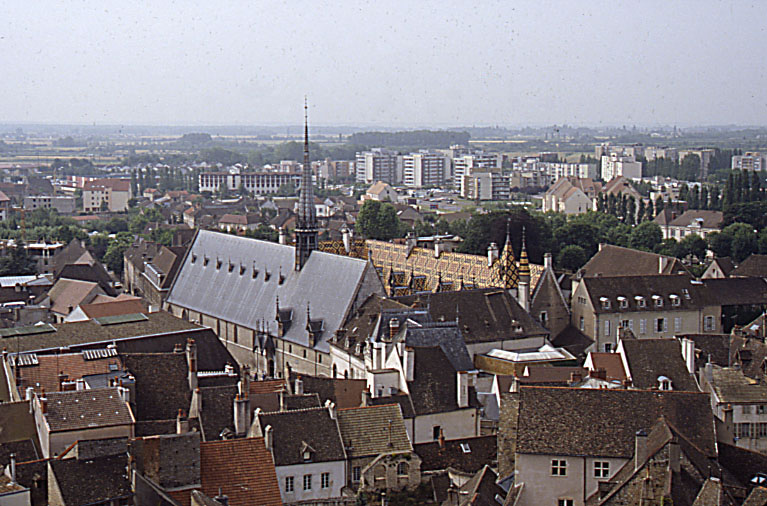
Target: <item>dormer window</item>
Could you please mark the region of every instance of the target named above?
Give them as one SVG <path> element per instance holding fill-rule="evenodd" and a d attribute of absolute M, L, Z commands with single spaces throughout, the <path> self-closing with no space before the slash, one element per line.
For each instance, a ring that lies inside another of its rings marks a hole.
<path fill-rule="evenodd" d="M 646 301 L 644 297 L 642 296 L 635 296 L 635 299 L 639 308 L 645 308 L 646 306 Z"/>
<path fill-rule="evenodd" d="M 673 390 L 672 386 L 672 382 L 671 379 L 665 376 L 659 376 L 658 379 L 658 389 L 664 391 L 669 391 Z"/>
<path fill-rule="evenodd" d="M 608 298 L 604 297 L 600 297 L 600 302 L 602 309 L 610 309 L 610 301 Z"/>
<path fill-rule="evenodd" d="M 669 297 L 671 302 L 672 307 L 679 307 L 681 304 L 681 300 L 679 296 L 675 294 L 671 294 Z"/>
<path fill-rule="evenodd" d="M 622 309 L 624 309 L 628 308 L 628 302 L 626 298 L 627 297 L 619 296 L 617 299 L 619 303 L 619 307 Z"/>
<path fill-rule="evenodd" d="M 663 300 L 661 296 L 656 294 L 657 295 L 653 295 L 652 298 L 654 302 L 654 306 L 657 307 L 662 307 L 663 305 Z"/>

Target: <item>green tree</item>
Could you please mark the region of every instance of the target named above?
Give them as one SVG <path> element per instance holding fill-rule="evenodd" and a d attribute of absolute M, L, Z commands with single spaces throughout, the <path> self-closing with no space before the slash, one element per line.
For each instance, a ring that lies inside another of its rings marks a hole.
<path fill-rule="evenodd" d="M 654 251 L 655 247 L 663 240 L 661 227 L 657 223 L 650 221 L 646 221 L 637 226 L 633 229 L 629 238 L 629 243 L 630 247 L 637 249 L 649 251 Z"/>
<path fill-rule="evenodd" d="M 24 244 L 20 241 L 14 248 L 10 248 L 9 253 L 0 258 L 0 275 L 4 276 L 15 275 L 22 275 L 35 274 L 36 270 L 36 263 L 34 259 L 29 256 Z"/>
<path fill-rule="evenodd" d="M 732 236 L 721 232 L 714 232 L 707 235 L 706 239 L 708 244 L 708 248 L 713 252 L 716 257 L 727 257 L 731 255 L 732 247 Z"/>
<path fill-rule="evenodd" d="M 362 207 L 357 218 L 356 227 L 357 231 L 364 237 L 372 239 L 384 240 L 388 240 L 401 236 L 402 225 L 397 215 L 396 210 L 393 205 L 374 200 L 367 200 Z"/>
<path fill-rule="evenodd" d="M 692 234 L 685 237 L 680 241 L 675 255 L 679 258 L 695 257 L 698 261 L 702 261 L 705 257 L 707 248 L 707 244 L 705 240 L 696 234 Z"/>
<path fill-rule="evenodd" d="M 750 255 L 758 251 L 758 247 L 757 236 L 752 226 L 744 223 L 735 223 L 726 227 L 722 230 L 722 234 L 726 234 L 732 236 L 731 255 L 735 262 L 741 262 Z"/>
<path fill-rule="evenodd" d="M 587 255 L 584 249 L 577 245 L 568 245 L 562 249 L 557 257 L 557 265 L 561 268 L 574 272 L 584 265 L 588 259 Z"/>
<path fill-rule="evenodd" d="M 655 216 L 656 216 L 662 212 L 665 206 L 665 202 L 661 196 L 656 197 L 655 206 Z"/>
<path fill-rule="evenodd" d="M 109 244 L 106 250 L 103 260 L 108 269 L 114 271 L 116 275 L 121 275 L 123 271 L 123 259 L 125 250 L 133 243 L 134 238 L 132 234 L 128 232 L 119 232 L 116 236 Z"/>

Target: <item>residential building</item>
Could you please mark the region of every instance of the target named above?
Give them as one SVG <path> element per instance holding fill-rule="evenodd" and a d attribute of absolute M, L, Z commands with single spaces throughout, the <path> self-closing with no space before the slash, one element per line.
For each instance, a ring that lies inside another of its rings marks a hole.
<path fill-rule="evenodd" d="M 54 209 L 60 214 L 71 214 L 76 212 L 76 197 L 66 196 L 35 195 L 37 196 L 25 196 L 23 205 L 25 210 L 34 210 L 39 208 L 44 209 Z"/>
<path fill-rule="evenodd" d="M 54 317 L 55 322 L 62 323 L 80 304 L 87 304 L 93 301 L 97 296 L 105 293 L 96 282 L 78 280 L 65 278 L 60 278 L 50 290 L 46 299 L 41 303 L 49 308 Z"/>
<path fill-rule="evenodd" d="M 552 211 L 567 214 L 579 214 L 594 210 L 594 197 L 590 197 L 583 189 L 580 179 L 560 178 L 546 191 L 543 197 L 543 211 L 546 212 Z M 591 182 L 590 178 L 586 183 Z"/>
<path fill-rule="evenodd" d="M 767 278 L 767 255 L 753 253 L 737 265 L 729 274 L 730 276 L 737 277 L 756 277 Z"/>
<path fill-rule="evenodd" d="M 273 456 L 283 504 L 310 503 L 334 503 L 342 501 L 342 490 L 347 484 L 346 478 L 347 454 L 339 428 L 335 406 L 331 404 L 325 407 L 267 413 L 256 411 L 252 430 L 264 440 L 265 447 Z"/>
<path fill-rule="evenodd" d="M 608 155 L 603 155 L 601 159 L 601 178 L 605 181 L 609 181 L 617 177 L 622 176 L 631 179 L 642 178 L 642 163 L 635 160 L 634 156 L 621 156 L 615 153 Z"/>
<path fill-rule="evenodd" d="M 372 150 L 363 152 L 356 152 L 356 183 L 362 183 L 371 184 L 377 181 L 381 181 L 391 184 L 395 184 L 402 179 L 398 176 L 401 169 L 401 160 L 397 153 L 383 148 L 373 148 Z"/>
<path fill-rule="evenodd" d="M 507 200 L 510 198 L 511 176 L 499 170 L 489 171 L 472 170 L 471 173 L 463 175 L 460 180 L 461 196 L 467 199 L 476 200 Z"/>
<path fill-rule="evenodd" d="M 95 179 L 97 180 L 87 181 L 83 186 L 83 204 L 85 213 L 112 212 L 120 212 L 128 210 L 128 201 L 132 198 L 130 180 L 124 179 Z"/>
<path fill-rule="evenodd" d="M 641 459 L 650 433 L 660 418 L 673 427 L 704 456 L 704 460 L 717 457 L 716 437 L 709 398 L 705 393 L 669 392 L 642 390 L 562 388 L 558 387 L 530 387 L 522 385 L 501 396 L 501 423 L 498 434 L 499 474 L 507 477 L 513 470 L 515 487 L 524 484 L 516 503 L 521 506 L 545 504 L 583 506 L 587 499 L 620 476 L 621 469 L 632 461 L 638 451 Z"/>
<path fill-rule="evenodd" d="M 411 153 L 402 157 L 403 171 L 403 181 L 404 185 L 409 187 L 420 188 L 428 186 L 441 186 L 446 180 L 446 175 L 449 170 L 449 159 L 438 153 L 425 150 L 421 150 L 416 153 Z"/>
<path fill-rule="evenodd" d="M 124 251 L 123 287 L 126 293 L 141 297 L 154 307 L 161 307 L 167 297 L 171 283 L 182 262 L 188 248 L 184 246 L 166 246 L 140 238 Z"/>
<path fill-rule="evenodd" d="M 767 284 L 762 278 L 737 278 L 694 280 L 687 276 L 645 275 L 643 276 L 583 277 L 573 291 L 571 302 L 571 323 L 596 342 L 597 351 L 611 351 L 615 349 L 620 329 L 628 329 L 639 338 L 656 337 L 669 337 L 682 334 L 712 334 L 730 331 L 739 314 L 744 317 L 759 312 L 758 308 L 767 300 Z"/>
<path fill-rule="evenodd" d="M 373 200 L 390 202 L 395 203 L 398 199 L 398 195 L 391 185 L 382 181 L 378 181 L 371 185 L 368 189 L 363 197 L 363 200 Z"/>
<path fill-rule="evenodd" d="M 695 380 L 694 343 L 689 340 L 667 339 L 643 339 L 625 338 L 619 340 L 616 352 L 620 357 L 626 377 L 626 382 L 633 388 L 649 390 L 680 391 L 699 392 L 700 390 Z"/>
<path fill-rule="evenodd" d="M 671 220 L 664 223 L 660 222 L 662 214 L 658 216 L 655 221 L 661 225 L 664 240 L 671 238 L 680 240 L 689 235 L 697 235 L 704 239 L 708 234 L 720 231 L 720 226 L 723 221 L 723 213 L 720 211 L 704 210 L 688 210 Z"/>
<path fill-rule="evenodd" d="M 715 278 L 726 278 L 736 269 L 730 257 L 715 257 L 701 276 L 702 279 Z"/>
<path fill-rule="evenodd" d="M 662 275 L 671 275 L 688 274 L 686 269 L 680 261 L 674 257 L 613 245 L 601 243 L 597 252 L 579 271 L 573 282 L 573 291 L 579 278 L 592 277 L 643 276 Z"/>
<path fill-rule="evenodd" d="M 453 168 L 452 173 L 454 185 L 458 187 L 463 187 L 463 177 L 473 174 L 475 172 L 486 172 L 501 171 L 503 160 L 503 155 L 499 153 L 488 153 L 477 151 L 467 150 L 467 152 L 459 152 L 452 159 Z"/>
<path fill-rule="evenodd" d="M 222 189 L 233 192 L 243 188 L 249 193 L 257 195 L 275 194 L 281 187 L 292 186 L 300 189 L 301 181 L 301 172 L 286 172 L 279 171 L 243 172 L 233 167 L 229 172 L 203 172 L 198 175 L 199 192 L 219 193 Z"/>
<path fill-rule="evenodd" d="M 767 154 L 759 152 L 747 152 L 742 155 L 733 155 L 731 161 L 731 170 L 755 170 L 759 171 L 767 169 Z"/>
<path fill-rule="evenodd" d="M 726 441 L 739 447 L 767 454 L 767 385 L 746 376 L 740 367 L 721 367 L 708 362 L 700 371 L 702 389 L 711 394 L 711 405 L 714 415 L 724 422 L 730 439 Z"/>
<path fill-rule="evenodd" d="M 664 147 L 646 146 L 643 151 L 644 151 L 644 155 L 647 160 L 651 161 L 662 158 L 668 160 L 675 160 L 673 161 L 679 160 L 678 149 L 665 146 Z"/>
<path fill-rule="evenodd" d="M 218 228 L 230 233 L 234 232 L 242 234 L 249 230 L 255 230 L 262 221 L 260 214 L 248 213 L 243 215 L 227 214 L 223 215 L 218 221 Z"/>
<path fill-rule="evenodd" d="M 400 406 L 396 404 L 342 409 L 337 410 L 338 426 L 346 448 L 348 463 L 348 471 L 347 482 L 352 488 L 361 492 L 371 492 L 391 490 L 412 489 L 421 484 L 420 458 L 414 451 L 408 435 Z"/>
<path fill-rule="evenodd" d="M 41 448 L 44 458 L 57 456 L 75 442 L 82 441 L 115 438 L 130 438 L 134 436 L 135 419 L 128 403 L 129 394 L 127 389 L 120 387 L 56 392 L 43 392 L 34 396 L 33 405 L 35 420 L 40 440 Z"/>
<path fill-rule="evenodd" d="M 0 191 L 0 221 L 4 221 L 9 218 L 10 214 L 11 206 L 11 200 L 4 192 Z"/>

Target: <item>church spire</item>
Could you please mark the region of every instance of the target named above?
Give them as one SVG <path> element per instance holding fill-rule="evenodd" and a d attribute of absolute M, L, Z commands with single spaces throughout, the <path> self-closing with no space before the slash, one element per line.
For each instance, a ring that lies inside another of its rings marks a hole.
<path fill-rule="evenodd" d="M 295 233 L 296 237 L 295 254 L 295 270 L 301 270 L 313 250 L 317 249 L 318 235 L 313 189 L 311 164 L 309 154 L 308 108 L 308 104 L 305 98 L 304 156 L 297 222 Z"/>

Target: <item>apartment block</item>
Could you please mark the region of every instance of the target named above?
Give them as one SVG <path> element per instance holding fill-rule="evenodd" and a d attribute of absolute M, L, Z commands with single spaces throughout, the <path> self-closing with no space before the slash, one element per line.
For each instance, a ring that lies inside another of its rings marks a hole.
<path fill-rule="evenodd" d="M 442 185 L 445 181 L 449 166 L 449 162 L 447 158 L 440 154 L 426 150 L 421 150 L 416 153 L 411 153 L 402 157 L 403 175 L 403 181 L 406 186 L 418 188 L 426 186 L 437 186 Z"/>
<path fill-rule="evenodd" d="M 382 181 L 391 184 L 396 184 L 398 181 L 398 173 L 401 166 L 401 160 L 397 153 L 383 148 L 374 148 L 369 151 L 356 153 L 356 182 L 361 183 L 371 184 L 377 181 Z"/>

